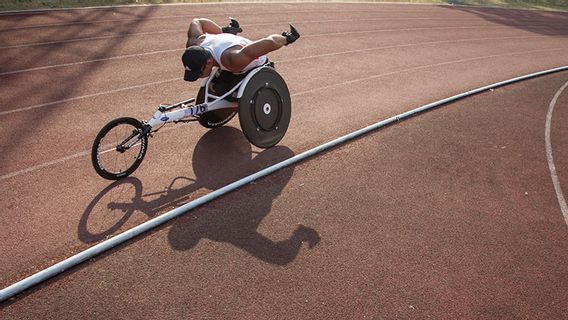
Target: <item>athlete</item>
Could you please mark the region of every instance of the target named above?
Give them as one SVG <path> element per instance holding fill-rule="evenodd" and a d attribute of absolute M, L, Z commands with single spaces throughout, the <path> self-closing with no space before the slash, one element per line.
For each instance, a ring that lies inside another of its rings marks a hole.
<path fill-rule="evenodd" d="M 198 18 L 192 21 L 189 27 L 186 49 L 182 56 L 182 60 L 185 70 L 184 81 L 194 81 L 200 78 L 208 77 L 214 67 L 235 74 L 243 73 L 268 62 L 267 54 L 296 41 L 301 36 L 291 24 L 290 31 L 271 35 L 254 42 L 238 35 L 242 31 L 237 20 L 231 18 L 230 24 L 226 27 L 221 28 L 218 24 L 208 19 Z"/>

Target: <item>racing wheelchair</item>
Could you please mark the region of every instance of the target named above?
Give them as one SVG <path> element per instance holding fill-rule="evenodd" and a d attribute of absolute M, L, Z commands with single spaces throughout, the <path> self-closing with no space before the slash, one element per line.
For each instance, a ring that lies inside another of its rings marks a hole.
<path fill-rule="evenodd" d="M 116 180 L 129 176 L 137 169 L 143 160 L 148 148 L 148 140 L 167 123 L 182 123 L 195 121 L 206 128 L 213 129 L 228 123 L 238 112 L 241 129 L 249 142 L 260 148 L 269 148 L 277 144 L 285 135 L 291 118 L 291 100 L 288 88 L 284 80 L 276 71 L 273 63 L 270 62 L 242 74 L 234 74 L 224 71 L 216 70 L 207 78 L 203 80 L 196 97 L 170 105 L 160 105 L 154 115 L 148 121 L 140 121 L 131 117 L 123 117 L 112 120 L 101 129 L 94 141 L 91 153 L 91 160 L 96 172 L 105 179 Z"/>

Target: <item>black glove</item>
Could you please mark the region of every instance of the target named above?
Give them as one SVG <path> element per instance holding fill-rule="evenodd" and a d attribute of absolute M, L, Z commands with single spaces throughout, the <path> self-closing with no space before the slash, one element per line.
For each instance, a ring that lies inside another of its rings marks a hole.
<path fill-rule="evenodd" d="M 296 41 L 300 36 L 300 35 L 296 28 L 291 24 L 290 25 L 290 32 L 283 32 L 282 35 L 283 36 L 285 37 L 287 42 L 286 45 L 290 44 Z"/>
<path fill-rule="evenodd" d="M 228 18 L 231 20 L 231 21 L 229 25 L 225 27 L 222 28 L 222 32 L 225 33 L 229 33 L 235 35 L 243 31 L 242 28 L 240 28 L 239 22 L 235 19 L 231 17 Z"/>

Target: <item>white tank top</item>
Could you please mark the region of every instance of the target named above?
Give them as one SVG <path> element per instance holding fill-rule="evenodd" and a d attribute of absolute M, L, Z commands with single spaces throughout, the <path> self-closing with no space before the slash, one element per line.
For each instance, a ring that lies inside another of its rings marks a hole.
<path fill-rule="evenodd" d="M 217 34 L 210 34 L 206 33 L 205 38 L 200 45 L 203 48 L 207 50 L 212 54 L 213 58 L 219 65 L 222 70 L 230 71 L 222 65 L 221 60 L 221 56 L 223 52 L 229 48 L 236 46 L 240 46 L 243 47 L 253 42 L 252 41 L 240 36 L 235 35 L 227 33 Z M 239 73 L 243 73 L 266 63 L 268 58 L 264 55 L 254 60 L 248 65 Z"/>

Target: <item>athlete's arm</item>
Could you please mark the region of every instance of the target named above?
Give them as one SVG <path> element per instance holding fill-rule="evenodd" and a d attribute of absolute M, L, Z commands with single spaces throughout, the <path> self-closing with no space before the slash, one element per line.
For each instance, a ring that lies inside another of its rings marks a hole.
<path fill-rule="evenodd" d="M 222 63 L 229 71 L 237 73 L 241 71 L 254 60 L 273 51 L 277 50 L 284 46 L 295 42 L 300 36 L 299 32 L 290 24 L 290 32 L 284 32 L 281 34 L 274 34 L 243 47 L 236 46 L 228 49 L 224 52 L 221 58 Z"/>
<path fill-rule="evenodd" d="M 200 36 L 206 33 L 213 34 L 218 34 L 222 33 L 222 28 L 211 20 L 204 18 L 197 18 L 192 20 L 189 27 L 188 32 L 188 39 L 186 43 L 186 47 L 197 44 L 196 41 Z"/>
<path fill-rule="evenodd" d="M 275 34 L 259 40 L 243 47 L 236 46 L 228 49 L 224 52 L 221 58 L 222 63 L 229 71 L 237 73 L 242 71 L 249 64 L 256 59 L 271 52 L 281 48 L 282 46 L 286 45 L 286 39 L 284 36 Z"/>

